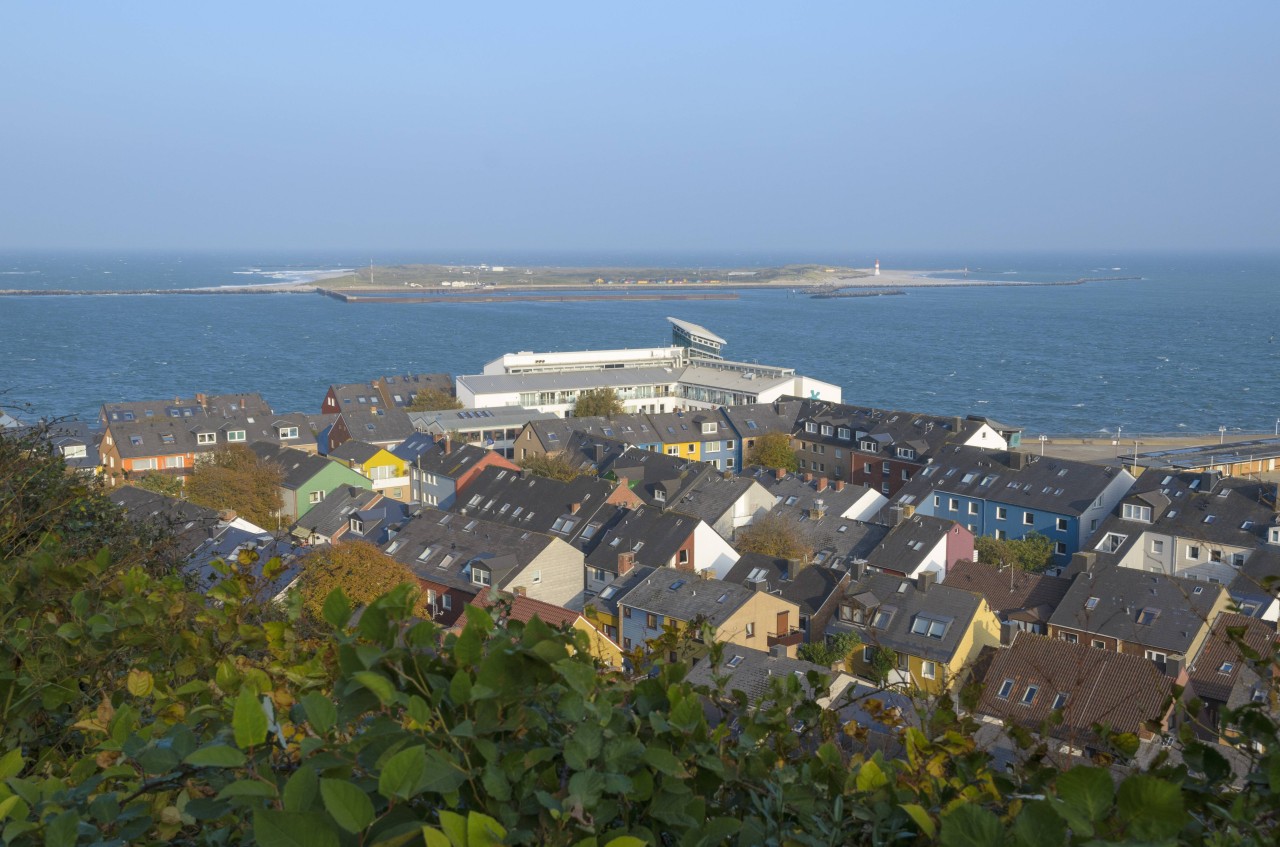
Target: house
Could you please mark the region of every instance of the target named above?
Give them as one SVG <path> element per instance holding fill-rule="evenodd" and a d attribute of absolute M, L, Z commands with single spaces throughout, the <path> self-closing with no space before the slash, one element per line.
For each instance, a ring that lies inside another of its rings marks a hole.
<path fill-rule="evenodd" d="M 758 589 L 768 591 L 796 604 L 798 609 L 797 629 L 803 642 L 824 639 L 828 626 L 851 579 L 849 573 L 821 566 L 810 565 L 800 560 L 781 559 L 756 553 L 744 553 L 724 577 L 724 581 L 742 585 L 756 585 Z"/>
<path fill-rule="evenodd" d="M 718 410 L 711 409 L 704 411 L 680 411 L 668 413 L 648 414 L 648 421 L 653 431 L 662 442 L 664 453 L 670 456 L 709 463 L 717 470 L 737 470 L 737 439 Z"/>
<path fill-rule="evenodd" d="M 519 466 L 495 452 L 471 445 L 455 446 L 447 436 L 432 447 L 417 451 L 409 467 L 412 500 L 427 506 L 444 509 L 453 508 L 459 495 L 465 491 L 471 480 L 485 468 L 493 467 L 519 472 Z"/>
<path fill-rule="evenodd" d="M 627 414 L 612 419 L 601 417 L 590 417 L 563 419 L 554 417 L 533 419 L 528 422 L 517 437 L 514 445 L 514 458 L 521 460 L 537 455 L 555 455 L 563 453 L 572 440 L 579 434 L 624 442 L 645 450 L 662 451 L 663 442 L 649 423 L 647 415 L 639 414 Z"/>
<path fill-rule="evenodd" d="M 1082 643 L 1072 643 L 1020 631 L 1010 646 L 996 652 L 985 674 L 985 684 L 975 712 L 982 720 L 1007 728 L 999 732 L 1004 737 L 1010 724 L 1032 732 L 1043 732 L 1063 743 L 1060 751 L 1075 756 L 1088 756 L 1106 748 L 1095 727 L 1105 727 L 1115 734 L 1130 733 L 1148 742 L 1168 727 L 1174 703 L 1173 688 L 1176 680 L 1161 673 L 1154 665 L 1138 656 L 1093 649 Z"/>
<path fill-rule="evenodd" d="M 753 477 L 773 495 L 775 503 L 769 514 L 790 523 L 812 551 L 813 564 L 831 567 L 845 567 L 856 562 L 862 563 L 890 530 L 887 526 L 863 522 L 862 517 L 874 515 L 885 502 L 882 495 L 864 486 L 849 485 L 840 480 L 830 484 L 826 478 L 813 478 L 812 474 L 799 475 L 757 469 Z"/>
<path fill-rule="evenodd" d="M 973 559 L 974 553 L 974 537 L 966 528 L 954 521 L 917 514 L 906 516 L 900 510 L 893 514 L 891 528 L 878 545 L 866 555 L 868 568 L 891 574 L 913 578 L 926 570 L 934 572 L 938 582 L 946 581 L 950 569 L 957 561 Z"/>
<path fill-rule="evenodd" d="M 690 573 L 671 568 L 655 568 L 617 599 L 620 618 L 623 651 L 642 650 L 668 628 L 680 631 L 694 627 L 696 642 L 701 638 L 698 627 L 710 626 L 712 641 L 764 649 L 770 635 L 789 632 L 797 619 L 797 605 L 770 593 L 715 579 L 704 579 Z"/>
<path fill-rule="evenodd" d="M 886 650 L 894 654 L 894 666 L 888 677 L 889 684 L 933 694 L 942 693 L 964 677 L 982 649 L 1000 644 L 1000 623 L 984 599 L 975 593 L 936 582 L 933 571 L 924 571 L 914 580 L 887 574 L 856 574 L 838 607 L 836 616 L 826 628 L 829 635 L 852 631 L 861 637 L 864 647 L 854 653 L 849 662 L 856 675 L 876 680 L 876 650 Z"/>
<path fill-rule="evenodd" d="M 580 476 L 568 482 L 539 476 L 527 470 L 515 470 L 495 466 L 482 469 L 467 485 L 465 495 L 455 503 L 454 510 L 462 514 L 560 538 L 585 553 L 590 553 L 627 509 L 642 504 L 629 489 L 592 476 Z"/>
<path fill-rule="evenodd" d="M 406 522 L 392 539 L 381 545 L 382 551 L 409 567 L 427 593 L 427 601 L 433 608 L 433 619 L 450 627 L 475 596 L 490 589 L 523 595 L 557 605 L 569 604 L 582 593 L 583 554 L 560 539 L 426 507 L 420 515 Z"/>
<path fill-rule="evenodd" d="M 227 418 L 247 416 L 260 417 L 271 417 L 274 411 L 258 393 L 246 393 L 211 395 L 198 393 L 190 398 L 176 398 L 172 400 L 138 401 L 104 403 L 100 410 L 100 422 L 105 426 L 115 423 L 125 423 L 165 417 L 178 419 L 202 417 L 211 418 Z"/>
<path fill-rule="evenodd" d="M 281 514 L 293 522 L 301 518 L 313 507 L 322 502 L 329 493 L 343 486 L 353 486 L 372 489 L 372 484 L 367 478 L 338 462 L 265 441 L 255 441 L 249 446 L 262 462 L 276 464 L 284 470 L 281 486 L 282 505 Z"/>
<path fill-rule="evenodd" d="M 322 501 L 311 508 L 293 524 L 291 535 L 300 543 L 312 546 L 335 543 L 350 529 L 350 515 L 359 511 L 366 510 L 383 499 L 383 495 L 369 489 L 355 486 L 340 486 L 327 494 Z"/>
<path fill-rule="evenodd" d="M 748 467 L 751 454 L 759 437 L 772 432 L 781 432 L 790 436 L 796 427 L 796 423 L 804 405 L 802 400 L 784 398 L 771 403 L 756 403 L 724 407 L 721 412 L 729 427 L 736 436 L 736 459 L 739 470 Z"/>
<path fill-rule="evenodd" d="M 361 440 L 390 450 L 415 433 L 415 429 L 406 412 L 395 406 L 371 405 L 364 407 L 346 409 L 339 414 L 330 428 L 327 443 L 321 452 L 331 452 L 349 440 Z"/>
<path fill-rule="evenodd" d="M 1275 486 L 1244 479 L 1227 478 L 1216 472 L 1192 473 L 1169 473 L 1146 471 L 1122 499 L 1100 529 L 1093 546 L 1100 567 L 1112 565 L 1230 585 L 1248 559 L 1267 544 L 1270 531 L 1274 528 L 1275 509 L 1263 499 Z M 1275 543 L 1280 545 L 1280 529 Z"/>
<path fill-rule="evenodd" d="M 555 629 L 572 629 L 585 635 L 590 653 L 602 667 L 621 670 L 624 658 L 620 646 L 583 613 L 521 595 L 514 595 L 495 598 L 488 594 L 482 593 L 476 597 L 476 604 L 493 610 L 499 602 L 506 604 L 506 620 L 527 623 L 535 617 Z"/>
<path fill-rule="evenodd" d="M 1270 526 L 1267 544 L 1250 555 L 1229 586 L 1229 594 L 1241 613 L 1275 624 L 1280 620 L 1280 600 L 1276 597 L 1280 589 L 1280 530 L 1280 525 Z"/>
<path fill-rule="evenodd" d="M 1197 653 L 1218 614 L 1226 608 L 1229 598 L 1222 586 L 1119 567 L 1084 570 L 1075 576 L 1071 587 L 1049 619 L 1048 636 L 1101 649 L 1144 657 L 1163 670 L 1170 661 L 1184 668 L 1188 659 Z"/>
<path fill-rule="evenodd" d="M 894 502 L 920 513 L 961 522 L 973 534 L 1016 540 L 1036 532 L 1052 541 L 1056 564 L 1066 565 L 1074 553 L 1086 547 L 1087 541 L 1132 485 L 1135 478 L 1123 468 L 1035 456 L 1021 452 L 992 452 L 970 447 L 948 446 L 900 490 Z"/>
<path fill-rule="evenodd" d="M 698 479 L 677 494 L 674 500 L 669 503 L 668 508 L 700 519 L 725 539 L 732 539 L 738 530 L 748 525 L 757 517 L 768 512 L 774 503 L 774 495 L 754 478 L 747 476 L 735 476 L 726 471 L 720 474 L 709 474 Z"/>
<path fill-rule="evenodd" d="M 46 441 L 63 460 L 69 469 L 91 476 L 100 472 L 102 463 L 98 446 L 102 435 L 94 431 L 84 422 L 76 420 L 63 420 L 36 426 L 16 426 L 7 428 L 7 435 L 18 438 L 33 436 Z"/>
<path fill-rule="evenodd" d="M 1071 588 L 1071 580 L 1060 577 L 1034 573 L 1011 567 L 1002 568 L 993 563 L 970 561 L 959 561 L 948 570 L 946 582 L 949 586 L 966 590 L 983 597 L 1001 624 L 1001 644 L 1010 645 L 1018 631 L 1047 636 L 1049 618 Z"/>
<path fill-rule="evenodd" d="M 818 401 L 806 401 L 798 414 L 793 436 L 801 469 L 872 487 L 889 497 L 895 496 L 911 477 L 939 455 L 945 446 L 962 446 L 982 450 L 1008 450 L 1009 440 L 983 418 L 940 417 L 912 412 L 879 409 Z"/>
<path fill-rule="evenodd" d="M 382 447 L 364 441 L 350 440 L 328 453 L 330 459 L 339 461 L 371 480 L 374 491 L 401 502 L 412 501 L 408 461 Z"/>
<path fill-rule="evenodd" d="M 554 415 L 516 406 L 475 409 L 447 410 L 408 413 L 412 423 L 419 432 L 427 433 L 439 440 L 448 435 L 454 442 L 469 444 L 496 451 L 508 459 L 515 457 L 515 442 L 528 422 L 534 420 L 556 419 Z"/>
<path fill-rule="evenodd" d="M 631 553 L 636 564 L 661 568 L 670 567 L 689 573 L 725 574 L 740 556 L 723 538 L 704 522 L 696 518 L 647 506 L 641 506 L 627 511 L 614 523 L 603 530 L 604 534 L 587 558 L 586 589 L 588 596 L 597 594 L 619 574 L 619 555 Z"/>
<path fill-rule="evenodd" d="M 203 544 L 219 535 L 236 519 L 233 513 L 223 513 L 177 498 L 126 484 L 112 489 L 108 495 L 109 499 L 123 510 L 127 520 L 152 530 L 143 534 L 163 541 L 162 545 L 153 545 L 150 551 L 153 556 L 176 570 Z"/>
<path fill-rule="evenodd" d="M 766 651 L 732 644 L 723 651 L 723 664 L 713 668 L 708 658 L 699 660 L 686 677 L 686 681 L 692 685 L 715 689 L 717 677 L 725 678 L 724 689 L 727 693 L 740 692 L 745 695 L 749 704 L 755 708 L 767 707 L 771 702 L 775 685 L 787 685 L 789 680 L 794 678 L 811 700 L 824 709 L 839 708 L 846 699 L 845 695 L 856 683 L 851 675 L 786 655 L 785 648 L 779 647 Z M 810 679 L 823 679 L 826 683 L 817 688 L 813 685 Z"/>
<path fill-rule="evenodd" d="M 378 407 L 407 409 L 414 401 L 418 393 L 427 389 L 433 389 L 451 397 L 453 393 L 453 380 L 447 373 L 428 374 L 390 375 L 376 378 L 366 383 L 334 384 L 329 386 L 322 404 L 322 413 L 335 415 L 347 411 Z"/>
<path fill-rule="evenodd" d="M 1238 733 L 1233 727 L 1224 724 L 1224 713 L 1251 703 L 1258 703 L 1270 712 L 1276 708 L 1271 696 L 1276 680 L 1276 665 L 1277 633 L 1274 626 L 1257 619 L 1237 614 L 1223 613 L 1215 622 L 1210 634 L 1187 669 L 1189 694 L 1202 702 L 1201 712 L 1191 717 L 1194 730 L 1202 740 L 1227 743 Z M 1247 651 L 1252 651 L 1254 658 L 1250 659 Z"/>
<path fill-rule="evenodd" d="M 379 547 L 394 538 L 415 512 L 409 505 L 393 499 L 383 497 L 347 514 L 348 524 L 346 532 L 342 534 L 342 540 L 364 541 Z"/>

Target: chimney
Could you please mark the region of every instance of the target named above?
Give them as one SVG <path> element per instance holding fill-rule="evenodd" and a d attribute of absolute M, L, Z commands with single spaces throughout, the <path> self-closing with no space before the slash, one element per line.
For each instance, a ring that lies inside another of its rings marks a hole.
<path fill-rule="evenodd" d="M 817 486 L 816 490 L 819 492 L 825 491 L 828 486 L 828 480 L 825 476 L 823 477 L 819 477 L 817 481 Z"/>
<path fill-rule="evenodd" d="M 1093 571 L 1096 561 L 1096 553 L 1089 551 L 1075 552 L 1071 558 L 1070 567 L 1073 572 L 1083 572 L 1090 573 Z"/>
<path fill-rule="evenodd" d="M 952 431 L 955 433 L 960 433 L 963 423 L 962 417 L 956 416 L 952 420 Z"/>
<path fill-rule="evenodd" d="M 803 476 L 803 481 L 807 484 L 813 481 L 814 476 L 811 472 L 806 472 Z"/>
<path fill-rule="evenodd" d="M 635 562 L 635 557 L 633 552 L 627 551 L 618 554 L 618 573 L 619 577 L 627 574 L 634 568 Z"/>
<path fill-rule="evenodd" d="M 1009 467 L 1014 470 L 1023 470 L 1027 465 L 1028 454 L 1021 451 L 1011 451 L 1009 454 Z"/>
<path fill-rule="evenodd" d="M 218 517 L 219 521 L 226 523 L 234 522 L 237 518 L 237 513 L 231 509 L 223 509 L 218 512 Z"/>
<path fill-rule="evenodd" d="M 795 580 L 802 569 L 807 565 L 807 560 L 802 558 L 787 558 L 787 564 L 786 579 L 791 580 Z"/>
<path fill-rule="evenodd" d="M 843 491 L 845 487 L 845 481 L 838 479 L 833 482 L 834 490 L 838 492 Z"/>
<path fill-rule="evenodd" d="M 605 455 L 605 447 L 601 444 L 595 444 L 593 449 L 594 463 L 598 465 L 604 461 Z"/>
<path fill-rule="evenodd" d="M 519 474 L 521 479 L 528 479 L 533 476 L 533 472 L 528 468 L 521 468 Z"/>
<path fill-rule="evenodd" d="M 1184 660 L 1184 657 L 1170 655 L 1166 658 L 1165 665 L 1165 675 L 1173 680 L 1177 681 L 1182 672 Z"/>
<path fill-rule="evenodd" d="M 857 582 L 861 577 L 863 573 L 863 564 L 857 561 L 849 562 L 847 569 L 851 578 L 851 582 Z"/>
<path fill-rule="evenodd" d="M 902 506 L 902 515 L 904 520 L 912 518 L 915 514 L 916 508 L 914 505 L 907 504 Z"/>
<path fill-rule="evenodd" d="M 570 514 L 577 514 L 582 506 L 581 502 L 575 502 L 570 504 Z"/>
<path fill-rule="evenodd" d="M 818 521 L 822 520 L 826 516 L 825 508 L 825 504 L 822 498 L 815 498 L 809 512 L 811 520 Z"/>
<path fill-rule="evenodd" d="M 775 471 L 775 478 L 780 481 L 786 477 L 787 471 L 783 468 L 777 468 Z"/>
<path fill-rule="evenodd" d="M 890 507 L 891 516 L 889 523 L 890 527 L 898 527 L 903 521 L 903 506 L 899 504 L 896 504 Z"/>
<path fill-rule="evenodd" d="M 936 582 L 937 574 L 934 570 L 924 570 L 918 574 L 916 578 L 918 590 L 922 593 L 927 593 L 930 586 Z"/>
<path fill-rule="evenodd" d="M 786 645 L 782 644 L 776 644 L 770 648 L 770 654 L 772 658 L 781 659 L 788 658 L 788 651 Z"/>
<path fill-rule="evenodd" d="M 443 441 L 443 452 L 447 455 L 451 453 L 452 446 L 450 434 L 446 432 Z"/>
<path fill-rule="evenodd" d="M 527 588 L 524 586 L 515 586 L 512 590 L 513 594 L 518 597 L 527 597 Z"/>

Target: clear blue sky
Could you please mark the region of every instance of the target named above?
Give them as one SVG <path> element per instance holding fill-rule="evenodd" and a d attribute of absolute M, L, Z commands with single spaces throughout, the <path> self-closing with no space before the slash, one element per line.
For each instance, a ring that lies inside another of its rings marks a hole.
<path fill-rule="evenodd" d="M 1276 248 L 1280 230 L 1280 2 L 887 3 L 659 2 L 634 3 L 18 2 L 0 4 L 0 247 L 700 249 L 810 250 L 904 248 Z"/>

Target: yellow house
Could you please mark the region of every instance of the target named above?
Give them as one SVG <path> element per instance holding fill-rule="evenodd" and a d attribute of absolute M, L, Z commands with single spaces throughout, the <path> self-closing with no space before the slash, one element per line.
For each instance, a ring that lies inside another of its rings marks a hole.
<path fill-rule="evenodd" d="M 673 568 L 637 568 L 624 586 L 620 586 L 617 601 L 619 631 L 623 651 L 648 651 L 663 634 L 683 632 L 694 627 L 693 642 L 703 640 L 703 627 L 711 627 L 711 640 L 766 651 L 774 640 L 787 637 L 798 624 L 799 610 L 797 604 L 763 590 L 699 576 L 693 573 Z"/>
<path fill-rule="evenodd" d="M 344 443 L 329 453 L 329 458 L 340 462 L 373 482 L 373 490 L 389 498 L 404 502 L 412 501 L 408 465 L 407 461 L 379 446 L 359 441 L 352 440 Z"/>
<path fill-rule="evenodd" d="M 933 695 L 947 690 L 965 675 L 983 648 L 1000 646 L 1000 623 L 984 599 L 976 593 L 935 583 L 930 571 L 913 579 L 880 574 L 866 576 L 849 585 L 827 630 L 828 634 L 851 631 L 861 636 L 863 646 L 852 654 L 848 666 L 858 676 L 878 682 L 883 673 L 888 684 Z"/>
<path fill-rule="evenodd" d="M 698 410 L 682 412 L 650 414 L 649 419 L 665 453 L 688 460 L 714 462 L 720 467 L 720 461 L 734 454 L 734 432 L 726 426 L 718 412 Z"/>

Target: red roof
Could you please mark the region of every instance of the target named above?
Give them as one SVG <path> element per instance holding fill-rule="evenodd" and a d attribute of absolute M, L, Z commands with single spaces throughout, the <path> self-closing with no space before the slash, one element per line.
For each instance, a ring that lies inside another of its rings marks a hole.
<path fill-rule="evenodd" d="M 508 618 L 526 623 L 535 616 L 552 627 L 571 625 L 580 617 L 579 613 L 556 605 L 519 595 L 504 599 L 510 600 L 511 608 Z M 490 606 L 496 602 L 488 598 L 488 592 L 482 592 L 475 601 L 475 605 Z"/>

